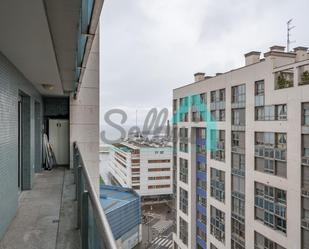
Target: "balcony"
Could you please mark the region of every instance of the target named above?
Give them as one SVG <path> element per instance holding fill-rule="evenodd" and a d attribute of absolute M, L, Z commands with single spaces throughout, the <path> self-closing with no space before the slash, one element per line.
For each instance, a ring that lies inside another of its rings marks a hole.
<path fill-rule="evenodd" d="M 302 157 L 302 164 L 306 166 L 309 166 L 309 157 L 304 157 L 306 156 Z"/>
<path fill-rule="evenodd" d="M 232 174 L 235 175 L 243 177 L 245 177 L 245 170 L 244 169 L 232 168 L 231 171 Z"/>
<path fill-rule="evenodd" d="M 109 225 L 102 208 L 94 186 L 90 180 L 89 173 L 83 162 L 79 149 L 75 145 L 74 152 L 74 169 L 72 170 L 62 167 L 57 167 L 50 171 L 45 171 L 36 175 L 35 182 L 32 190 L 22 192 L 19 208 L 16 216 L 12 222 L 0 244 L 0 249 L 19 248 L 77 248 L 117 248 Z"/>
<path fill-rule="evenodd" d="M 210 110 L 221 110 L 225 109 L 225 101 L 217 101 L 215 102 L 211 102 L 210 105 Z"/>
<path fill-rule="evenodd" d="M 293 69 L 288 69 L 283 71 L 277 72 L 275 74 L 275 89 L 282 89 L 286 88 L 293 87 L 294 83 L 294 74 Z"/>
<path fill-rule="evenodd" d="M 308 85 L 309 83 L 309 65 L 306 65 L 299 68 L 299 85 Z"/>
<path fill-rule="evenodd" d="M 235 153 L 241 154 L 245 154 L 245 148 L 244 147 L 236 146 L 232 146 L 231 151 Z"/>
<path fill-rule="evenodd" d="M 302 218 L 301 223 L 302 228 L 309 230 L 309 220 L 305 218 Z"/>
<path fill-rule="evenodd" d="M 274 159 L 282 161 L 286 161 L 287 160 L 286 155 L 287 157 L 287 151 L 286 149 L 282 149 L 270 147 L 268 147 L 261 145 L 256 145 L 255 148 L 255 156 L 259 157 L 268 158 Z"/>

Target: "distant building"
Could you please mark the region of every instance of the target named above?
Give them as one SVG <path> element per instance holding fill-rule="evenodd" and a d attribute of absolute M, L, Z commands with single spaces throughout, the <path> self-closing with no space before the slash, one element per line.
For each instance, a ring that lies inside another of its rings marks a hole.
<path fill-rule="evenodd" d="M 129 249 L 134 248 L 137 244 L 141 242 L 141 211 L 140 198 L 136 192 L 130 189 L 114 186 L 100 185 L 100 201 L 105 213 L 113 233 L 118 249 Z"/>
<path fill-rule="evenodd" d="M 141 140 L 132 140 L 112 145 L 110 157 L 110 173 L 113 177 L 113 180 L 120 186 L 132 188 L 142 197 L 142 201 L 165 201 L 171 198 L 172 192 L 172 148 L 165 143 Z"/>

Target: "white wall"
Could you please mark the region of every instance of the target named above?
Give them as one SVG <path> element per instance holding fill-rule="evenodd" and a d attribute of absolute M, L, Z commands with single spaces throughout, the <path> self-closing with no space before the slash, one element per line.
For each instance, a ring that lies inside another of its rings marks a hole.
<path fill-rule="evenodd" d="M 99 193 L 99 114 L 100 116 L 99 109 L 99 33 L 97 30 L 89 56 L 83 80 L 76 100 L 71 95 L 70 99 L 70 144 L 71 150 L 70 165 L 73 166 L 72 145 L 74 141 L 77 141 L 83 157 L 85 164 L 89 171 L 91 179 L 97 190 Z"/>

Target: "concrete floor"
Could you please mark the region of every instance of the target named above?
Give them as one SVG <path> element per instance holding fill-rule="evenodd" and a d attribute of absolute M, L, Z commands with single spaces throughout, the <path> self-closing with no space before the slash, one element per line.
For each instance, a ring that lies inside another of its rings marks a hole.
<path fill-rule="evenodd" d="M 80 249 L 79 231 L 76 228 L 76 202 L 74 201 L 75 193 L 74 177 L 71 171 L 60 167 L 49 171 L 45 171 L 35 176 L 34 186 L 32 190 L 22 192 L 19 201 L 19 208 L 17 214 L 4 237 L 0 243 L 0 249 L 61 249 Z"/>

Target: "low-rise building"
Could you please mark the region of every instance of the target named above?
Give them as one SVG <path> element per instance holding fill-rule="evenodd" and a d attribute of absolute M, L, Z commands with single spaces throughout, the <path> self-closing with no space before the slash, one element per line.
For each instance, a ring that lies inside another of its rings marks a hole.
<path fill-rule="evenodd" d="M 112 230 L 118 249 L 129 249 L 134 248 L 137 244 L 141 242 L 142 237 L 141 232 L 141 211 L 140 198 L 137 193 L 133 190 L 126 188 L 119 187 L 115 186 L 101 185 L 100 188 L 100 201 Z"/>
<path fill-rule="evenodd" d="M 170 199 L 172 192 L 172 148 L 166 144 L 143 141 L 132 140 L 112 145 L 109 169 L 114 181 L 120 186 L 134 189 L 142 198 L 142 201 L 162 201 Z"/>

